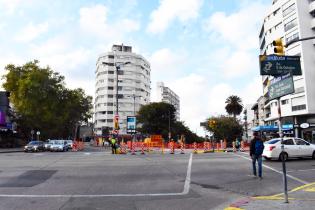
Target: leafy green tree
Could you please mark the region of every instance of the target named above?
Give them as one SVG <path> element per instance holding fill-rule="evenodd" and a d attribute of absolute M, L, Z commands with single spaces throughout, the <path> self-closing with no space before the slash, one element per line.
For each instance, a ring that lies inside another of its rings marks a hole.
<path fill-rule="evenodd" d="M 139 111 L 137 116 L 137 120 L 141 125 L 140 131 L 144 133 L 153 134 L 158 134 L 163 135 L 163 137 L 169 136 L 168 135 L 169 129 L 169 125 L 172 129 L 172 125 L 174 125 L 175 121 L 175 111 L 176 111 L 174 106 L 170 104 L 162 102 L 158 102 L 160 103 L 152 103 L 141 107 Z"/>
<path fill-rule="evenodd" d="M 198 137 L 195 133 L 191 132 L 188 127 L 183 123 L 185 122 L 176 121 L 175 114 L 175 109 L 173 105 L 162 102 L 157 103 L 152 103 L 141 107 L 138 113 L 137 117 L 137 121 L 142 127 L 138 130 L 143 133 L 150 134 L 157 134 L 162 135 L 164 139 L 168 139 L 169 127 L 170 125 L 170 129 L 172 137 L 175 140 L 182 135 L 185 135 L 186 142 L 190 143 L 194 141 L 200 142 L 203 138 Z"/>
<path fill-rule="evenodd" d="M 18 124 L 20 131 L 26 136 L 30 136 L 30 130 L 39 130 L 41 133 L 41 137 L 48 138 L 68 137 L 73 135 L 76 124 L 86 120 L 91 117 L 90 111 L 92 107 L 92 97 L 86 95 L 82 89 L 78 89 L 70 90 L 65 87 L 64 77 L 55 72 L 48 67 L 43 68 L 39 66 L 39 63 L 37 60 L 29 62 L 21 66 L 10 64 L 5 67 L 6 73 L 3 77 L 4 81 L 3 86 L 5 90 L 10 92 L 10 100 L 13 105 L 14 110 L 16 114 L 15 118 Z"/>
<path fill-rule="evenodd" d="M 235 95 L 230 95 L 226 100 L 226 104 L 225 108 L 227 112 L 229 115 L 233 115 L 234 118 L 242 112 L 243 108 L 242 102 L 241 98 Z"/>
<path fill-rule="evenodd" d="M 225 139 L 229 142 L 230 142 L 234 141 L 237 137 L 241 136 L 243 130 L 241 125 L 239 121 L 233 117 L 221 116 L 217 116 L 219 117 L 211 117 L 207 119 L 206 123 L 204 123 L 205 127 L 205 129 L 213 133 L 216 140 L 221 140 Z"/>

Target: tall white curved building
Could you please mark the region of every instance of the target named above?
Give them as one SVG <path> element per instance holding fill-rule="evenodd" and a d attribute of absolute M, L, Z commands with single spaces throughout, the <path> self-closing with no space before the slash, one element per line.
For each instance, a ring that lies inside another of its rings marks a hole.
<path fill-rule="evenodd" d="M 116 97 L 118 96 L 118 107 L 119 125 L 120 129 L 118 133 L 122 134 L 126 133 L 127 116 L 132 116 L 136 115 L 142 105 L 148 104 L 150 101 L 150 94 L 151 90 L 150 85 L 150 74 L 151 72 L 149 63 L 143 56 L 133 53 L 131 46 L 117 45 L 112 45 L 112 51 L 100 55 L 97 61 L 95 74 L 96 76 L 95 86 L 94 121 L 95 135 L 102 135 L 102 129 L 108 127 L 110 131 L 114 129 L 114 119 L 117 109 Z M 117 70 L 116 66 L 120 68 Z"/>

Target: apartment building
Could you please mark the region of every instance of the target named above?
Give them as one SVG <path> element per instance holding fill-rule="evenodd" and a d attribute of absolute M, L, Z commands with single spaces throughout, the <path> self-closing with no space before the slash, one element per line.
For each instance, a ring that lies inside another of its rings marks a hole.
<path fill-rule="evenodd" d="M 264 106 L 264 120 L 266 125 L 277 125 L 278 113 L 278 106 L 280 106 L 283 119 L 282 124 L 286 125 L 290 125 L 295 136 L 303 137 L 311 141 L 315 133 L 315 59 L 315 40 L 307 40 L 309 41 L 297 42 L 289 46 L 285 51 L 285 55 L 301 56 L 301 60 L 302 76 L 294 76 L 295 93 L 285 96 L 280 99 L 280 104 L 275 100 L 268 100 L 268 86 L 273 78 L 270 76 L 263 76 L 262 80 L 264 97 L 267 99 Z M 272 44 L 273 40 L 280 38 L 286 43 L 297 39 L 315 36 L 315 0 L 274 0 L 268 11 L 267 15 L 264 19 L 259 36 L 260 46 L 260 54 L 274 54 Z M 306 123 L 309 125 L 302 129 L 299 125 Z"/>
<path fill-rule="evenodd" d="M 163 82 L 158 82 L 157 85 L 157 101 L 160 102 L 165 102 L 171 104 L 175 107 L 176 111 L 176 120 L 179 121 L 180 119 L 180 100 L 178 95 L 168 87 L 165 86 Z"/>
<path fill-rule="evenodd" d="M 151 91 L 150 84 L 150 74 L 151 76 L 150 63 L 142 56 L 132 52 L 132 46 L 117 45 L 113 45 L 111 51 L 100 55 L 96 63 L 95 80 L 94 126 L 95 135 L 101 135 L 103 129 L 113 130 L 114 126 L 114 118 L 117 117 L 119 122 L 119 134 L 126 134 L 127 116 L 132 116 L 136 115 L 142 105 L 148 104 L 150 101 L 150 95 Z"/>

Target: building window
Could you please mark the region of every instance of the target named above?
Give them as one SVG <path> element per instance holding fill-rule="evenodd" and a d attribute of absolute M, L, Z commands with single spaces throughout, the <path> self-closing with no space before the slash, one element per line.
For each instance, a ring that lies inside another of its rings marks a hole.
<path fill-rule="evenodd" d="M 283 100 L 282 99 L 281 104 L 284 105 L 289 103 L 289 99 L 285 99 L 287 100 Z"/>
<path fill-rule="evenodd" d="M 113 114 L 113 111 L 107 111 L 108 114 Z"/>
<path fill-rule="evenodd" d="M 297 19 L 294 19 L 284 25 L 284 28 L 285 32 L 286 32 L 291 29 L 295 27 L 297 24 Z"/>
<path fill-rule="evenodd" d="M 108 71 L 108 74 L 114 74 L 114 71 Z"/>
<path fill-rule="evenodd" d="M 289 14 L 295 10 L 295 4 L 290 5 L 288 8 L 287 8 L 283 10 L 283 17 L 287 16 Z"/>
<path fill-rule="evenodd" d="M 113 119 L 107 119 L 107 122 L 113 122 Z"/>
<path fill-rule="evenodd" d="M 299 39 L 299 33 L 297 32 L 292 35 L 287 37 L 286 39 L 286 43 L 288 43 L 295 40 Z"/>
<path fill-rule="evenodd" d="M 109 102 L 108 101 L 107 106 L 113 106 L 113 103 Z"/>
<path fill-rule="evenodd" d="M 294 111 L 305 110 L 306 108 L 306 104 L 304 104 L 302 105 L 292 106 L 292 111 Z"/>
<path fill-rule="evenodd" d="M 114 82 L 114 79 L 108 79 L 108 82 Z"/>
<path fill-rule="evenodd" d="M 108 86 L 108 90 L 114 90 L 114 87 L 112 86 Z"/>
<path fill-rule="evenodd" d="M 114 55 L 108 55 L 108 58 L 113 59 L 114 59 Z"/>
<path fill-rule="evenodd" d="M 113 98 L 113 96 L 114 95 L 110 94 L 109 93 L 108 98 Z"/>

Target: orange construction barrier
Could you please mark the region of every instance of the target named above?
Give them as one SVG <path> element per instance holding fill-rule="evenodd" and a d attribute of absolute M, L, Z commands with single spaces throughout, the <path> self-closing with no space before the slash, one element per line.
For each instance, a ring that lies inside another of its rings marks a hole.
<path fill-rule="evenodd" d="M 197 152 L 197 143 L 195 141 L 193 144 L 194 150 L 195 155 Z"/>
<path fill-rule="evenodd" d="M 174 142 L 170 142 L 170 154 L 174 154 L 175 152 L 175 147 Z"/>
<path fill-rule="evenodd" d="M 145 143 L 141 142 L 141 154 L 144 155 L 145 154 L 144 149 L 144 144 Z"/>
<path fill-rule="evenodd" d="M 181 142 L 180 147 L 181 151 L 180 154 L 184 154 L 184 144 L 185 143 Z"/>

